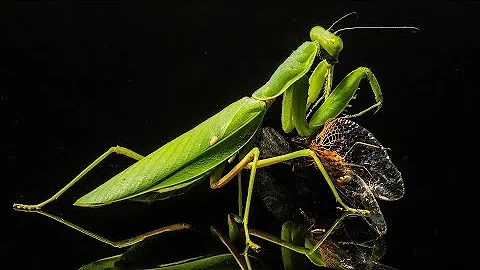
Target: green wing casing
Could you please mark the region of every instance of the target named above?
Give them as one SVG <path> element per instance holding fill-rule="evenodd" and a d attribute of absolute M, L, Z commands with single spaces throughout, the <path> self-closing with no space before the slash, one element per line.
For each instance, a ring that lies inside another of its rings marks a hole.
<path fill-rule="evenodd" d="M 165 189 L 169 190 L 190 185 L 206 176 L 214 168 L 236 153 L 251 139 L 262 122 L 266 109 L 265 102 L 246 97 L 244 97 L 203 122 L 191 130 L 176 138 L 113 177 L 109 180 L 75 202 L 76 206 L 92 207 L 99 206 L 134 197 L 152 191 Z M 219 139 L 211 146 L 214 135 Z"/>
<path fill-rule="evenodd" d="M 272 99 L 280 95 L 284 92 L 294 83 L 309 71 L 312 64 L 318 51 L 318 45 L 314 42 L 305 42 L 297 48 L 276 70 L 267 83 L 253 93 L 252 97 L 261 100 L 267 100 Z"/>

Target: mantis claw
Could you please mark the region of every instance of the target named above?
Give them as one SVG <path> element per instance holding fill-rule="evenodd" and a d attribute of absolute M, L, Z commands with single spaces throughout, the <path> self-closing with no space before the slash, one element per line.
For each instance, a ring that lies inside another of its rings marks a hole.
<path fill-rule="evenodd" d="M 244 228 L 245 232 L 245 254 L 246 254 L 249 248 L 253 249 L 254 251 L 258 253 L 260 251 L 261 247 L 257 244 L 252 241 L 249 236 L 249 232 L 248 228 Z"/>
<path fill-rule="evenodd" d="M 248 241 L 247 239 L 247 248 L 251 248 L 252 249 L 256 252 L 258 253 L 260 251 L 261 247 L 249 239 Z"/>

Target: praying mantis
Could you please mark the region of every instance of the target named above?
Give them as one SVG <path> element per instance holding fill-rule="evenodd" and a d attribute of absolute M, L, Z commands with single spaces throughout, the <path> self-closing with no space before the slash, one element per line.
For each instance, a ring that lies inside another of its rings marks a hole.
<path fill-rule="evenodd" d="M 313 151 L 307 149 L 263 160 L 259 159 L 259 149 L 251 146 L 251 141 L 260 126 L 269 107 L 279 96 L 283 95 L 281 120 L 283 130 L 288 133 L 295 129 L 301 136 L 309 136 L 316 133 L 328 120 L 337 117 L 347 106 L 355 94 L 361 81 L 367 79 L 376 99 L 373 105 L 352 116 L 359 116 L 374 109 L 378 111 L 383 103 L 383 96 L 378 82 L 371 70 L 365 67 L 359 67 L 347 75 L 337 86 L 333 88 L 333 71 L 339 55 L 343 48 L 343 42 L 339 36 L 320 26 L 314 26 L 310 32 L 310 40 L 303 43 L 278 67 L 268 82 L 253 93 L 251 97 L 244 97 L 233 103 L 192 129 L 146 156 L 141 155 L 129 149 L 119 146 L 111 147 L 83 170 L 71 181 L 50 198 L 38 204 L 13 204 L 15 210 L 38 212 L 47 204 L 57 199 L 75 183 L 112 153 L 121 154 L 136 160 L 136 162 L 95 189 L 78 199 L 73 205 L 84 207 L 98 207 L 130 199 L 159 200 L 184 193 L 205 178 L 210 176 L 210 188 L 215 189 L 220 188 L 229 182 L 244 169 L 250 170 L 249 185 L 244 209 L 243 200 L 239 195 L 239 214 L 244 228 L 246 249 L 244 255 L 250 248 L 258 251 L 260 247 L 250 239 L 249 228 L 249 214 L 256 169 L 299 157 L 311 157 L 327 182 L 337 202 L 346 212 L 361 215 L 369 215 L 367 210 L 353 208 L 346 204 L 338 194 L 330 178 L 319 159 Z M 223 174 L 226 163 L 232 161 L 237 155 L 240 160 L 228 173 Z M 126 245 L 140 241 L 145 237 L 132 239 Z M 307 122 L 307 113 L 309 109 L 314 112 Z M 322 60 L 313 68 L 317 56 Z M 84 233 L 83 229 L 75 228 Z"/>

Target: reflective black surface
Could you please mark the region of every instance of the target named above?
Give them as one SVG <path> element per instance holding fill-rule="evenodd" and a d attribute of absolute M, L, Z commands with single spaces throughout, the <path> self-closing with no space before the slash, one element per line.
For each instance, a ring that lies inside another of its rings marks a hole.
<path fill-rule="evenodd" d="M 408 25 L 420 28 L 417 33 L 399 30 L 363 30 L 342 32 L 344 47 L 335 70 L 335 83 L 358 66 L 370 67 L 378 79 L 384 94 L 384 107 L 376 114 L 368 114 L 355 120 L 374 134 L 384 146 L 393 149 L 388 153 L 404 177 L 406 194 L 400 201 L 379 203 L 389 227 L 386 237 L 387 251 L 381 262 L 402 269 L 425 269 L 469 264 L 463 243 L 475 233 L 464 228 L 474 210 L 465 202 L 471 198 L 467 193 L 474 189 L 476 160 L 469 157 L 477 144 L 473 131 L 478 92 L 475 56 L 479 48 L 478 4 L 424 2 L 420 4 L 388 3 L 318 4 L 312 6 L 299 3 L 259 5 L 209 5 L 197 3 L 170 5 L 102 4 L 68 3 L 15 3 L 8 6 L 7 24 L 2 40 L 2 80 L 0 106 L 2 118 L 2 143 L 3 223 L 7 225 L 2 251 L 5 264 L 12 264 L 19 269 L 51 268 L 74 269 L 94 260 L 121 252 L 42 216 L 15 212 L 10 208 L 13 203 L 38 203 L 54 193 L 89 163 L 111 146 L 121 145 L 144 154 L 152 151 L 243 96 L 248 96 L 265 82 L 281 62 L 306 39 L 311 27 L 318 24 L 326 27 L 345 14 L 356 10 L 359 18 L 349 17 L 335 27 Z M 97 209 L 85 209 L 71 206 L 76 199 L 131 163 L 127 158 L 113 156 L 58 200 L 44 209 L 109 238 L 121 239 L 172 223 L 196 221 L 200 224 L 212 223 L 226 231 L 226 213 L 236 212 L 236 184 L 230 184 L 223 190 L 210 191 L 206 182 L 185 196 L 148 205 L 128 202 Z M 257 201 L 252 210 L 251 225 L 262 224 L 278 235 L 281 223 L 267 223 L 269 217 L 261 213 L 267 209 Z M 367 83 L 362 83 L 351 112 L 356 112 L 370 105 L 373 99 Z M 265 124 L 280 128 L 280 102 L 277 101 L 266 116 Z M 256 240 L 268 250 L 277 248 Z"/>

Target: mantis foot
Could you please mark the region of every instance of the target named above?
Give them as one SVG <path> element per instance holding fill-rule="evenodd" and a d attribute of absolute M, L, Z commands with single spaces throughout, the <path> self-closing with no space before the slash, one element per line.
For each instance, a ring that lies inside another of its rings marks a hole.
<path fill-rule="evenodd" d="M 246 245 L 247 243 L 247 248 L 251 248 L 252 249 L 256 252 L 258 253 L 260 251 L 261 247 L 249 239 L 248 238 Z"/>
<path fill-rule="evenodd" d="M 21 211 L 36 211 L 41 209 L 41 205 L 31 205 L 17 204 L 13 204 L 13 206 L 14 210 Z"/>

